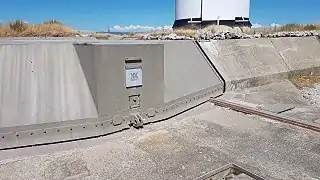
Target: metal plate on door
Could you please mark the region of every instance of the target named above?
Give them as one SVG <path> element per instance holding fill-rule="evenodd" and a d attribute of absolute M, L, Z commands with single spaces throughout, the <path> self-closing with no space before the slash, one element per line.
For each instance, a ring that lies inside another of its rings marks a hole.
<path fill-rule="evenodd" d="M 142 68 L 128 68 L 130 69 L 126 69 L 126 87 L 129 88 L 135 87 L 139 87 L 143 85 L 142 80 Z"/>

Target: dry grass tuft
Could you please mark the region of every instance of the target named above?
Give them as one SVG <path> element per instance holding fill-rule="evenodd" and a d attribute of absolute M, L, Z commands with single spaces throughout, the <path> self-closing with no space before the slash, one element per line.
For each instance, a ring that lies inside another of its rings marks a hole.
<path fill-rule="evenodd" d="M 110 34 L 104 33 L 95 33 L 91 35 L 97 39 L 108 39 L 112 36 Z"/>
<path fill-rule="evenodd" d="M 172 31 L 158 31 L 150 33 L 151 36 L 166 36 L 174 32 Z"/>
<path fill-rule="evenodd" d="M 39 24 L 37 25 L 32 25 L 28 26 L 28 28 L 20 33 L 20 36 L 25 37 L 63 37 L 74 36 L 75 34 L 74 30 L 64 25 L 56 24 Z"/>
<path fill-rule="evenodd" d="M 173 31 L 173 32 L 179 36 L 194 37 L 196 35 L 197 31 L 198 30 L 192 29 L 177 29 Z"/>
<path fill-rule="evenodd" d="M 298 87 L 298 88 L 311 86 L 315 84 L 320 84 L 320 76 L 312 75 L 308 76 L 296 76 L 290 77 L 290 81 L 297 87 Z"/>
<path fill-rule="evenodd" d="M 225 32 L 229 31 L 227 32 L 232 32 L 232 28 L 227 26 L 219 25 L 221 26 L 215 25 L 211 25 L 206 27 L 205 26 L 204 31 L 209 32 L 209 31 L 213 33 L 221 32 L 225 31 Z"/>
<path fill-rule="evenodd" d="M 158 31 L 150 33 L 151 36 L 166 36 L 172 34 L 172 33 L 177 35 L 179 36 L 194 37 L 196 35 L 197 31 L 196 29 L 192 29 L 180 28 L 182 29 L 168 30 L 162 31 Z"/>
<path fill-rule="evenodd" d="M 47 21 L 41 24 L 27 24 L 20 20 L 15 21 L 5 25 L 1 25 L 0 28 L 0 37 L 66 37 L 75 36 L 76 34 L 75 30 L 67 26 L 56 20 Z"/>
<path fill-rule="evenodd" d="M 140 33 L 137 33 L 132 32 L 122 35 L 124 39 L 125 38 L 136 38 L 140 37 Z"/>
<path fill-rule="evenodd" d="M 20 20 L 16 20 L 16 21 L 10 23 L 9 25 L 10 29 L 11 29 L 17 32 L 21 32 L 27 29 L 28 27 L 28 26 L 24 21 Z"/>
<path fill-rule="evenodd" d="M 134 32 L 126 34 L 121 34 L 117 35 L 117 34 L 99 33 L 95 33 L 91 35 L 97 39 L 105 40 L 112 39 L 120 39 L 118 40 L 125 39 L 138 39 L 145 35 L 144 33 L 132 33 Z"/>
<path fill-rule="evenodd" d="M 290 23 L 292 24 L 288 24 L 281 26 L 275 30 L 282 32 L 280 31 L 305 31 L 316 30 L 320 30 L 320 25 L 312 24 L 305 24 L 307 25 L 300 24 Z"/>
<path fill-rule="evenodd" d="M 264 29 L 254 30 L 255 32 L 263 34 L 266 34 L 280 32 L 286 32 L 303 31 L 307 31 L 320 30 L 320 24 L 300 24 L 290 23 L 292 24 L 288 24 L 278 27 L 272 27 Z"/>
<path fill-rule="evenodd" d="M 6 25 L 1 25 L 0 28 L 0 37 L 16 37 L 18 33 L 18 32 L 15 31 L 8 26 Z"/>
<path fill-rule="evenodd" d="M 42 24 L 58 24 L 63 25 L 63 23 L 61 21 L 54 19 L 51 20 L 42 22 L 44 23 Z"/>
<path fill-rule="evenodd" d="M 17 20 L 12 22 L 8 24 L 0 24 L 0 37 L 69 37 L 75 36 L 79 33 L 72 28 L 65 25 L 58 20 L 53 19 L 44 22 L 40 24 L 28 24 L 21 20 Z M 247 28 L 231 27 L 221 25 L 219 26 L 215 25 L 209 26 L 203 29 L 203 31 L 209 31 L 213 33 L 226 32 L 242 33 L 250 34 L 254 34 L 256 33 L 265 34 L 286 31 L 303 31 L 320 30 L 320 24 L 305 24 L 307 25 L 291 23 L 279 27 L 266 29 L 259 29 L 259 30 Z M 114 35 L 97 33 L 91 34 L 95 37 L 99 39 L 109 39 L 110 37 L 123 38 L 139 38 L 147 34 L 157 37 L 158 36 L 166 36 L 173 33 L 179 36 L 191 37 L 195 37 L 195 36 L 199 30 L 194 28 L 189 29 L 185 28 L 180 29 L 159 31 L 155 32 L 147 33 L 131 33 L 123 35 Z"/>

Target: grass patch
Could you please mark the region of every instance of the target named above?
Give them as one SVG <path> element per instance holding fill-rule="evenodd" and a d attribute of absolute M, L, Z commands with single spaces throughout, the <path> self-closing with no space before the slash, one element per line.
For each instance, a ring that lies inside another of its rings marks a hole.
<path fill-rule="evenodd" d="M 300 24 L 290 23 L 292 24 L 287 24 L 279 27 L 275 30 L 282 32 L 280 31 L 307 31 L 316 30 L 320 30 L 320 25 L 310 24 L 302 25 L 304 24 Z"/>
<path fill-rule="evenodd" d="M 110 34 L 102 33 L 95 33 L 91 35 L 97 39 L 103 40 L 107 40 L 112 36 Z"/>
<path fill-rule="evenodd" d="M 122 40 L 123 39 L 130 39 L 128 38 L 138 39 L 140 38 L 145 34 L 141 33 L 131 33 L 119 35 L 115 34 L 101 33 L 94 33 L 91 35 L 97 39 L 101 40 L 118 39 Z"/>
<path fill-rule="evenodd" d="M 158 32 L 153 32 L 149 34 L 152 36 L 166 36 L 174 32 L 170 31 L 156 31 Z"/>
<path fill-rule="evenodd" d="M 20 20 L 16 20 L 16 21 L 9 23 L 10 30 L 11 28 L 12 30 L 17 32 L 21 32 L 27 29 L 28 27 L 28 26 L 24 21 Z"/>
<path fill-rule="evenodd" d="M 320 84 L 320 76 L 302 76 L 298 75 L 300 76 L 294 76 L 289 78 L 289 79 L 295 86 L 299 88 L 312 86 L 312 85 L 316 84 Z"/>
<path fill-rule="evenodd" d="M 77 35 L 76 31 L 72 28 L 65 25 L 59 21 L 55 20 L 46 21 L 40 24 L 28 24 L 21 20 L 17 20 L 6 24 L 0 25 L 0 37 L 68 37 Z"/>
<path fill-rule="evenodd" d="M 81 34 L 72 28 L 64 24 L 60 20 L 52 19 L 39 24 L 28 24 L 21 20 L 17 20 L 6 24 L 0 24 L 0 37 L 71 37 Z M 257 30 L 248 28 L 232 28 L 227 26 L 219 25 L 221 26 L 213 25 L 209 26 L 203 29 L 205 31 L 209 31 L 213 33 L 224 32 L 234 32 L 238 33 L 242 32 L 248 34 L 253 34 L 258 33 L 263 35 L 271 33 L 287 31 L 303 31 L 320 30 L 320 24 L 300 24 L 292 23 L 277 27 Z M 192 39 L 196 35 L 199 29 L 191 28 L 180 28 L 180 29 L 157 31 L 158 32 L 135 33 L 131 33 L 123 35 L 114 35 L 97 33 L 93 33 L 92 36 L 98 39 L 110 39 L 111 37 L 124 38 L 139 38 L 147 34 L 157 37 L 158 36 L 166 36 L 173 33 L 179 36 L 191 37 Z"/>
<path fill-rule="evenodd" d="M 320 24 L 301 24 L 291 23 L 282 26 L 276 27 L 270 27 L 270 28 L 254 30 L 254 32 L 262 34 L 267 34 L 281 32 L 287 32 L 304 31 L 309 31 L 320 30 Z"/>
<path fill-rule="evenodd" d="M 151 36 L 166 36 L 171 34 L 175 34 L 179 36 L 192 37 L 194 37 L 196 34 L 198 30 L 194 29 L 190 29 L 182 28 L 181 29 L 169 30 L 163 31 L 159 31 L 150 33 Z"/>
<path fill-rule="evenodd" d="M 177 29 L 172 32 L 176 34 L 179 36 L 194 37 L 196 35 L 197 31 L 198 30 L 192 29 Z"/>
<path fill-rule="evenodd" d="M 122 35 L 123 38 L 138 38 L 143 35 L 139 33 L 130 32 L 130 33 Z"/>
<path fill-rule="evenodd" d="M 44 21 L 43 24 L 58 24 L 63 25 L 63 23 L 61 21 L 53 19 L 54 20 Z"/>

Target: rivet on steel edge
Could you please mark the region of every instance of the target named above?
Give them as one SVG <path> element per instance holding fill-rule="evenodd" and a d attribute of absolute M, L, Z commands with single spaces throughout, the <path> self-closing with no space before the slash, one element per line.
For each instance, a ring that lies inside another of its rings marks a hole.
<path fill-rule="evenodd" d="M 149 116 L 147 117 L 154 117 L 156 114 L 156 110 L 152 108 L 151 107 L 148 111 L 147 115 Z"/>
<path fill-rule="evenodd" d="M 114 117 L 112 121 L 112 123 L 114 126 L 121 125 L 123 121 L 123 118 L 120 116 L 118 115 Z"/>

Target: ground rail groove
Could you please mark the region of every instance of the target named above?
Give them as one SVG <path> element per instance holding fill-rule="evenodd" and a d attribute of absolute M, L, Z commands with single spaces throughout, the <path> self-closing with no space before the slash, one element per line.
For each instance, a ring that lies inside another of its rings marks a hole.
<path fill-rule="evenodd" d="M 237 104 L 229 102 L 224 100 L 213 98 L 212 97 L 209 101 L 214 104 L 221 107 L 229 108 L 232 110 L 240 112 L 247 114 L 255 115 L 270 119 L 295 126 L 310 130 L 320 133 L 320 127 L 310 123 L 304 123 L 300 122 L 297 120 L 271 113 L 255 109 Z"/>

